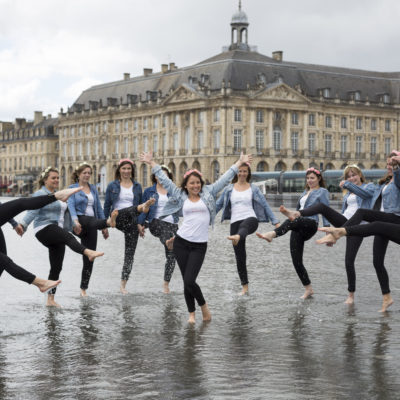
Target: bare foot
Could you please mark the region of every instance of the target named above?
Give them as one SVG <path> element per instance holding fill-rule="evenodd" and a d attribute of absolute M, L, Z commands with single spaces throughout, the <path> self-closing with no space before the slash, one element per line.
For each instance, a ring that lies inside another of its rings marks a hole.
<path fill-rule="evenodd" d="M 84 188 L 82 187 L 76 187 L 78 188 L 73 188 L 65 189 L 58 191 L 55 193 L 55 197 L 58 201 L 59 200 L 66 202 L 70 196 L 82 190 Z"/>
<path fill-rule="evenodd" d="M 345 302 L 345 304 L 352 305 L 354 304 L 354 292 L 349 292 L 349 294 Z"/>
<path fill-rule="evenodd" d="M 55 303 L 54 296 L 54 295 L 49 294 L 47 299 L 46 306 L 49 307 L 54 307 L 61 308 L 61 307 L 56 301 Z"/>
<path fill-rule="evenodd" d="M 115 228 L 116 226 L 116 220 L 118 216 L 118 210 L 113 210 L 109 219 L 107 222 L 107 225 L 108 223 L 110 227 Z"/>
<path fill-rule="evenodd" d="M 83 297 L 88 297 L 88 295 L 86 291 L 86 289 L 81 289 L 81 291 L 80 296 Z"/>
<path fill-rule="evenodd" d="M 272 242 L 273 239 L 276 238 L 276 234 L 275 231 L 272 231 L 262 234 L 258 232 L 256 234 L 259 238 L 263 239 L 269 242 Z"/>
<path fill-rule="evenodd" d="M 163 284 L 163 293 L 168 294 L 170 293 L 169 284 L 169 282 L 168 281 L 164 281 Z"/>
<path fill-rule="evenodd" d="M 321 244 L 335 244 L 337 240 L 346 235 L 346 229 L 344 228 L 324 227 L 320 227 L 322 228 L 318 228 L 318 230 L 328 233 L 327 234 L 326 236 L 322 238 L 317 240 L 316 243 Z"/>
<path fill-rule="evenodd" d="M 249 291 L 248 284 L 246 284 L 242 286 L 242 290 L 239 294 L 239 296 L 242 296 L 248 294 Z"/>
<path fill-rule="evenodd" d="M 96 250 L 85 249 L 84 251 L 84 255 L 86 255 L 89 259 L 92 263 L 93 262 L 95 258 L 99 257 L 104 255 L 104 252 L 94 251 Z"/>
<path fill-rule="evenodd" d="M 167 245 L 168 250 L 173 250 L 173 241 L 174 243 L 175 236 L 172 237 L 165 242 L 166 247 Z"/>
<path fill-rule="evenodd" d="M 32 284 L 36 286 L 42 293 L 47 291 L 57 286 L 61 283 L 61 280 L 54 281 L 52 280 L 47 280 L 39 278 L 35 278 Z"/>
<path fill-rule="evenodd" d="M 193 324 L 195 323 L 195 312 L 191 312 L 190 314 L 189 312 L 189 316 L 188 323 Z"/>
<path fill-rule="evenodd" d="M 301 299 L 306 299 L 312 296 L 314 293 L 312 288 L 311 285 L 307 285 L 306 287 L 305 285 L 305 291 L 303 295 L 302 297 L 301 295 Z"/>
<path fill-rule="evenodd" d="M 297 218 L 301 216 L 300 212 L 298 211 L 292 211 L 288 209 L 283 205 L 281 205 L 279 209 L 280 212 L 285 215 L 288 219 L 292 221 Z"/>
<path fill-rule="evenodd" d="M 227 239 L 231 240 L 233 245 L 235 246 L 239 243 L 240 239 L 240 235 L 236 234 L 237 235 L 232 235 L 227 237 Z"/>
<path fill-rule="evenodd" d="M 155 204 L 155 198 L 151 198 L 144 203 L 140 204 L 137 208 L 137 209 L 139 212 L 148 213 L 149 210 L 152 205 Z"/>
<path fill-rule="evenodd" d="M 126 287 L 127 281 L 125 280 L 121 280 L 120 288 L 120 292 L 125 295 L 126 294 L 128 294 L 128 290 L 127 292 Z"/>
<path fill-rule="evenodd" d="M 203 317 L 203 321 L 210 321 L 211 319 L 211 314 L 208 307 L 207 303 L 202 306 L 201 307 L 202 315 Z"/>
<path fill-rule="evenodd" d="M 393 300 L 390 293 L 388 294 L 383 295 L 383 300 L 382 307 L 380 311 L 381 312 L 386 312 L 389 307 L 393 304 Z"/>

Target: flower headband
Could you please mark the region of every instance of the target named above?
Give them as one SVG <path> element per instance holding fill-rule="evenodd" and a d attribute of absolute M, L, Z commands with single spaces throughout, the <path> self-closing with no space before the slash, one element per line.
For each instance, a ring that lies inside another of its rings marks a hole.
<path fill-rule="evenodd" d="M 392 150 L 391 153 L 393 153 L 397 156 L 400 156 L 400 151 L 394 150 Z"/>
<path fill-rule="evenodd" d="M 311 167 L 306 170 L 306 174 L 310 172 L 312 172 L 318 175 L 321 175 L 321 172 L 313 167 Z"/>
<path fill-rule="evenodd" d="M 163 164 L 159 166 L 161 167 L 161 168 L 166 170 L 171 174 L 172 174 L 171 169 L 167 166 L 164 164 Z"/>
<path fill-rule="evenodd" d="M 91 166 L 86 162 L 84 162 L 80 164 L 76 167 L 75 171 L 76 171 L 81 168 L 81 167 L 86 166 L 91 168 Z"/>
<path fill-rule="evenodd" d="M 361 169 L 358 165 L 354 164 L 350 165 L 348 165 L 345 167 L 345 171 L 351 168 L 357 169 L 357 170 L 361 171 Z"/>
<path fill-rule="evenodd" d="M 189 170 L 185 173 L 183 178 L 185 179 L 185 178 L 193 173 L 196 173 L 202 177 L 202 173 L 196 169 L 191 169 Z"/>
<path fill-rule="evenodd" d="M 53 166 L 49 166 L 41 173 L 40 177 L 43 179 L 46 175 L 47 174 L 51 171 L 49 170 L 53 170 L 54 172 L 58 172 L 58 169 L 56 168 L 51 167 Z"/>
<path fill-rule="evenodd" d="M 134 165 L 133 161 L 127 158 L 123 158 L 125 159 L 121 159 L 118 164 L 120 166 L 122 163 L 127 162 L 131 164 L 132 166 Z"/>

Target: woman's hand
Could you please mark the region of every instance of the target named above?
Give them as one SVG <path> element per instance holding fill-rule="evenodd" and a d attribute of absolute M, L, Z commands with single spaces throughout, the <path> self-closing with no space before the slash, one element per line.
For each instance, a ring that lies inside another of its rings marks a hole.
<path fill-rule="evenodd" d="M 236 166 L 240 167 L 242 164 L 246 163 L 250 164 L 251 163 L 253 158 L 252 155 L 253 154 L 243 154 L 241 151 L 240 157 L 236 164 Z"/>
<path fill-rule="evenodd" d="M 139 157 L 139 160 L 142 162 L 144 162 L 150 165 L 153 161 L 152 152 L 142 152 Z"/>
<path fill-rule="evenodd" d="M 145 234 L 145 227 L 142 225 L 138 224 L 137 226 L 139 234 L 140 237 L 143 238 L 144 238 Z"/>
<path fill-rule="evenodd" d="M 278 223 L 274 225 L 276 226 L 274 227 L 279 228 L 280 227 L 280 223 Z"/>
<path fill-rule="evenodd" d="M 106 228 L 102 230 L 102 233 L 103 237 L 105 240 L 109 238 L 109 233 L 107 228 Z"/>
<path fill-rule="evenodd" d="M 346 182 L 346 180 L 342 180 L 339 184 L 339 185 L 342 189 L 343 187 Z"/>
<path fill-rule="evenodd" d="M 81 233 L 82 229 L 81 224 L 80 226 L 79 220 L 74 220 L 74 225 L 73 230 L 75 234 L 79 235 Z"/>
<path fill-rule="evenodd" d="M 391 162 L 392 166 L 396 169 L 399 167 L 400 161 L 400 156 L 392 156 L 391 158 Z"/>
<path fill-rule="evenodd" d="M 14 229 L 18 235 L 22 237 L 25 232 L 25 231 L 21 224 L 18 224 Z"/>

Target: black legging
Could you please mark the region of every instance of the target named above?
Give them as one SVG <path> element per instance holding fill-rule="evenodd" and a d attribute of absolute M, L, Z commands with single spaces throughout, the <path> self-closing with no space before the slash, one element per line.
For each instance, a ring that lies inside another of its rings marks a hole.
<path fill-rule="evenodd" d="M 315 235 L 318 229 L 318 222 L 314 219 L 302 217 L 297 217 L 294 221 L 286 220 L 279 227 L 274 230 L 277 236 L 278 237 L 286 234 L 289 230 L 291 231 L 290 244 L 290 251 L 293 264 L 299 278 L 305 287 L 311 283 L 306 269 L 303 264 L 304 243 Z"/>
<path fill-rule="evenodd" d="M 363 239 L 360 237 L 352 236 L 354 237 L 347 237 L 346 240 L 345 263 L 348 285 L 348 291 L 354 293 L 356 288 L 355 260 Z M 310 216 L 318 214 L 322 215 L 335 227 L 342 227 L 348 220 L 343 215 L 330 207 L 322 203 L 319 203 L 299 211 L 302 216 Z"/>
<path fill-rule="evenodd" d="M 195 282 L 200 271 L 207 249 L 207 242 L 203 243 L 196 243 L 188 241 L 176 235 L 174 242 L 173 249 L 175 257 L 181 272 L 184 284 L 184 295 L 188 310 L 190 313 L 195 311 L 195 299 L 200 307 L 206 303 L 199 285 Z"/>
<path fill-rule="evenodd" d="M 49 249 L 50 271 L 48 279 L 51 280 L 58 280 L 61 272 L 65 253 L 65 247 L 66 245 L 76 252 L 82 255 L 86 248 L 76 240 L 74 236 L 62 228 L 55 224 L 50 224 L 36 233 L 36 238 L 45 246 Z M 54 295 L 56 292 L 56 288 L 52 288 L 49 293 Z"/>
<path fill-rule="evenodd" d="M 0 226 L 4 225 L 9 220 L 25 210 L 37 209 L 45 206 L 56 200 L 55 195 L 46 195 L 44 196 L 40 196 L 29 198 L 21 198 L 0 204 Z M 0 277 L 4 270 L 5 270 L 16 279 L 21 280 L 29 284 L 30 284 L 35 280 L 35 276 L 21 267 L 17 265 L 8 257 L 3 253 L 0 252 Z"/>
<path fill-rule="evenodd" d="M 234 235 L 238 234 L 240 236 L 240 240 L 237 245 L 232 246 L 234 250 L 236 261 L 238 274 L 242 285 L 248 285 L 248 277 L 246 263 L 246 237 L 256 231 L 258 227 L 258 221 L 256 217 L 251 217 L 246 219 L 234 222 L 230 226 L 230 235 Z"/>
<path fill-rule="evenodd" d="M 80 234 L 78 235 L 81 239 L 81 243 L 84 247 L 92 250 L 96 250 L 97 244 L 97 230 L 102 230 L 107 228 L 107 219 L 98 219 L 94 217 L 90 216 L 83 215 L 79 215 L 78 218 L 80 225 L 81 223 L 82 230 Z M 93 261 L 90 261 L 86 255 L 83 255 L 83 266 L 81 278 L 81 283 L 80 288 L 84 290 L 88 289 L 89 282 L 91 277 L 93 266 Z"/>
<path fill-rule="evenodd" d="M 395 235 L 396 231 L 391 225 L 396 225 L 400 224 L 400 216 L 392 213 L 387 213 L 379 211 L 366 209 L 358 209 L 354 215 L 343 225 L 349 233 L 349 236 L 358 236 L 362 237 L 375 235 L 373 245 L 373 263 L 381 289 L 383 295 L 390 293 L 389 278 L 387 271 L 384 264 L 384 261 L 389 240 L 394 240 L 397 244 Z M 389 224 L 388 232 L 384 232 L 384 225 L 372 225 L 377 221 Z M 373 222 L 365 225 L 360 225 L 362 221 Z M 355 235 L 354 232 L 363 232 L 366 234 L 360 235 Z M 374 228 L 375 233 L 367 234 L 368 232 L 372 232 Z"/>

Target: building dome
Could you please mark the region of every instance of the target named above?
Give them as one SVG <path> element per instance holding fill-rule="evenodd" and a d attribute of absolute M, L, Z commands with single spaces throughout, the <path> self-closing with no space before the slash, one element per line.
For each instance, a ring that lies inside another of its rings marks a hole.
<path fill-rule="evenodd" d="M 241 23 L 248 24 L 248 19 L 246 13 L 243 11 L 239 10 L 232 16 L 232 19 L 231 23 Z"/>

